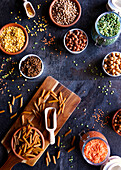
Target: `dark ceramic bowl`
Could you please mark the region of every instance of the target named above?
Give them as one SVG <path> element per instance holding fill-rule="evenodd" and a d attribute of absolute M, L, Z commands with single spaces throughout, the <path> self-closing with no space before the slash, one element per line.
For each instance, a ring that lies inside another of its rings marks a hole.
<path fill-rule="evenodd" d="M 115 122 L 115 119 L 118 113 L 121 112 L 121 109 L 119 109 L 114 115 L 112 121 L 112 126 L 114 130 L 117 134 L 121 136 L 121 133 L 118 133 L 116 130 L 115 125 L 114 127 Z"/>

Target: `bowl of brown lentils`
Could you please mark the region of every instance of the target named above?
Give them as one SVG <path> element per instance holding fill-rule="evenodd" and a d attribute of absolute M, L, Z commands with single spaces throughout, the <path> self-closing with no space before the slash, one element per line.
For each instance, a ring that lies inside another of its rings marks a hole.
<path fill-rule="evenodd" d="M 80 3 L 76 0 L 54 0 L 51 4 L 49 10 L 50 19 L 51 19 L 53 23 L 60 27 L 69 27 L 75 24 L 79 19 L 81 15 L 81 7 Z"/>
<path fill-rule="evenodd" d="M 26 78 L 29 79 L 33 79 L 37 78 L 42 74 L 44 69 L 44 65 L 42 59 L 38 56 L 34 54 L 29 54 L 25 56 L 20 60 L 19 66 L 19 70 L 22 75 Z"/>
<path fill-rule="evenodd" d="M 111 52 L 104 57 L 102 64 L 103 69 L 105 73 L 109 76 L 113 77 L 117 77 L 121 76 L 121 53 L 119 52 L 113 51 L 115 52 Z"/>
<path fill-rule="evenodd" d="M 87 48 L 88 44 L 88 37 L 86 33 L 82 30 L 77 28 L 75 28 L 70 30 L 65 34 L 64 39 L 64 45 L 67 50 L 71 53 L 74 54 L 78 54 L 82 52 Z"/>
<path fill-rule="evenodd" d="M 10 23 L 4 26 L 0 29 L 0 49 L 5 53 L 9 55 L 16 55 L 22 53 L 26 48 L 28 44 L 29 39 L 28 34 L 26 30 L 22 25 L 14 23 Z"/>
<path fill-rule="evenodd" d="M 117 134 L 121 136 L 121 109 L 119 109 L 114 115 L 112 121 L 112 126 L 114 130 Z"/>

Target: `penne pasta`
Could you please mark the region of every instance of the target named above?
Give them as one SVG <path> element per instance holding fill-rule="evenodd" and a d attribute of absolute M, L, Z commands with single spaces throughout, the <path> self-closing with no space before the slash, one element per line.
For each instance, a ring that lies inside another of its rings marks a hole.
<path fill-rule="evenodd" d="M 23 126 L 25 122 L 24 121 L 24 115 L 22 115 L 21 119 L 22 117 L 22 124 Z"/>
<path fill-rule="evenodd" d="M 44 111 L 45 107 L 45 103 L 42 104 L 42 108 Z"/>
<path fill-rule="evenodd" d="M 51 160 L 48 150 L 47 152 L 47 157 L 50 164 Z"/>
<path fill-rule="evenodd" d="M 53 158 L 53 163 L 56 164 L 56 160 L 54 155 Z"/>
<path fill-rule="evenodd" d="M 9 118 L 12 119 L 16 116 L 17 116 L 17 113 L 16 113 Z"/>
<path fill-rule="evenodd" d="M 9 102 L 9 112 L 12 113 L 12 106 Z"/>
<path fill-rule="evenodd" d="M 46 156 L 46 166 L 50 165 L 49 164 L 48 158 Z"/>
<path fill-rule="evenodd" d="M 65 133 L 65 137 L 71 133 L 72 131 L 72 129 L 69 130 L 69 131 Z"/>
<path fill-rule="evenodd" d="M 60 157 L 60 151 L 58 151 L 57 158 L 58 160 Z"/>
<path fill-rule="evenodd" d="M 58 99 L 55 95 L 54 96 L 52 92 L 51 95 L 55 100 L 59 100 Z"/>
<path fill-rule="evenodd" d="M 4 113 L 5 111 L 6 110 L 1 110 L 0 113 Z"/>
<path fill-rule="evenodd" d="M 15 103 L 15 96 L 13 96 L 12 101 L 12 105 L 16 104 Z"/>
<path fill-rule="evenodd" d="M 45 101 L 50 95 L 50 91 L 48 91 L 44 97 Z"/>
<path fill-rule="evenodd" d="M 57 100 L 50 100 L 52 101 L 48 101 L 48 103 L 55 103 L 59 101 Z"/>
<path fill-rule="evenodd" d="M 60 115 L 60 114 L 62 110 L 62 108 L 59 109 L 57 114 Z"/>
<path fill-rule="evenodd" d="M 43 98 L 45 94 L 45 90 L 44 88 L 41 96 Z"/>
<path fill-rule="evenodd" d="M 74 146 L 68 150 L 68 153 L 75 149 L 75 146 Z"/>
<path fill-rule="evenodd" d="M 75 137 L 74 135 L 71 143 L 72 147 L 73 146 L 75 141 Z"/>
<path fill-rule="evenodd" d="M 37 111 L 39 111 L 39 107 L 37 105 L 35 101 L 34 104 L 34 105 Z"/>
<path fill-rule="evenodd" d="M 53 94 L 56 98 L 57 96 L 57 95 L 54 91 L 50 91 L 52 95 Z"/>
<path fill-rule="evenodd" d="M 40 106 L 41 102 L 41 97 L 39 97 L 38 100 L 38 106 Z"/>
<path fill-rule="evenodd" d="M 23 114 L 32 114 L 32 112 L 28 111 L 23 111 Z"/>
<path fill-rule="evenodd" d="M 18 95 L 14 98 L 17 99 L 21 97 L 23 95 L 21 94 Z"/>
<path fill-rule="evenodd" d="M 65 104 L 64 102 L 62 108 L 62 114 L 64 112 Z"/>
<path fill-rule="evenodd" d="M 57 146 L 59 147 L 60 145 L 60 136 L 58 136 Z"/>
<path fill-rule="evenodd" d="M 21 97 L 20 100 L 20 109 L 23 105 L 23 97 Z"/>
<path fill-rule="evenodd" d="M 60 107 L 63 105 L 66 100 L 66 98 L 63 98 L 65 99 L 61 102 Z"/>
<path fill-rule="evenodd" d="M 63 101 L 62 92 L 60 92 L 60 97 L 61 103 Z"/>
<path fill-rule="evenodd" d="M 31 121 L 27 119 L 29 124 L 33 127 L 34 127 L 34 125 Z"/>

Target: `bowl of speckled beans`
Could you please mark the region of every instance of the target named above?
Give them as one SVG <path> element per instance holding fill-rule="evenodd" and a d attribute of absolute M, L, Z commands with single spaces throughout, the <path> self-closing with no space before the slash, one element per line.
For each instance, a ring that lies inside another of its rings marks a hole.
<path fill-rule="evenodd" d="M 81 15 L 81 7 L 80 3 L 76 0 L 54 0 L 51 4 L 49 10 L 49 14 L 50 18 L 54 24 L 55 24 L 60 27 L 69 27 L 75 24 L 79 19 Z"/>

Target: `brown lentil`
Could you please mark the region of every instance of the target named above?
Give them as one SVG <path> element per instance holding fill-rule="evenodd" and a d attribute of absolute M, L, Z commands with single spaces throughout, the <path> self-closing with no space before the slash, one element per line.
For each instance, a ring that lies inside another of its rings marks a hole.
<path fill-rule="evenodd" d="M 54 19 L 56 23 L 63 25 L 68 25 L 74 22 L 78 15 L 78 11 L 77 7 L 75 3 L 69 0 L 59 0 L 55 2 L 52 9 L 52 13 L 53 19 Z"/>

